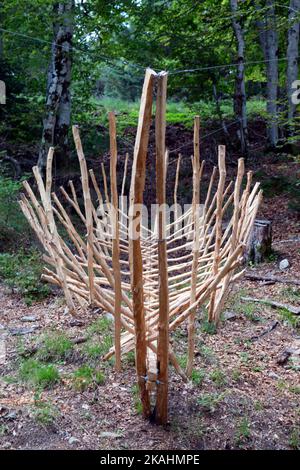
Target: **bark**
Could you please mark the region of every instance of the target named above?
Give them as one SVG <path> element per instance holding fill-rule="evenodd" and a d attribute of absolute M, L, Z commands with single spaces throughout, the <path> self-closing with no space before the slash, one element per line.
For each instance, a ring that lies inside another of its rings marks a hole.
<path fill-rule="evenodd" d="M 245 48 L 244 33 L 242 26 L 238 18 L 238 0 L 230 0 L 232 14 L 232 24 L 237 43 L 237 50 L 238 54 L 237 63 L 237 69 L 235 83 L 234 108 L 235 113 L 240 122 L 240 128 L 239 137 L 241 145 L 242 154 L 246 155 L 247 153 L 248 134 L 247 127 L 246 101 L 245 80 L 244 53 Z"/>
<path fill-rule="evenodd" d="M 56 150 L 55 154 L 60 164 L 65 164 L 68 156 L 68 132 L 70 124 L 71 106 L 70 88 L 72 64 L 72 43 L 73 31 L 74 9 L 74 0 L 70 0 L 64 3 L 58 3 L 54 5 L 54 18 L 53 29 L 54 37 L 52 47 L 51 61 L 49 66 L 47 83 L 46 114 L 43 124 L 42 140 L 38 160 L 38 166 L 42 172 L 44 172 L 48 151 L 50 146 L 54 146 Z"/>
<path fill-rule="evenodd" d="M 288 119 L 290 124 L 290 128 L 293 128 L 293 121 L 296 109 L 296 105 L 292 101 L 293 86 L 293 82 L 298 79 L 298 65 L 299 43 L 299 30 L 300 4 L 300 0 L 290 0 L 289 25 L 288 35 L 287 56 L 287 85 L 288 107 Z"/>
<path fill-rule="evenodd" d="M 271 147 L 276 147 L 278 140 L 278 111 L 277 107 L 278 93 L 278 36 L 276 26 L 275 4 L 273 0 L 266 0 L 266 12 L 264 18 L 257 21 L 260 41 L 266 63 L 267 87 L 267 112 L 269 116 L 269 121 L 267 129 L 267 134 L 268 142 Z M 261 7 L 256 4 L 257 11 L 260 11 Z"/>

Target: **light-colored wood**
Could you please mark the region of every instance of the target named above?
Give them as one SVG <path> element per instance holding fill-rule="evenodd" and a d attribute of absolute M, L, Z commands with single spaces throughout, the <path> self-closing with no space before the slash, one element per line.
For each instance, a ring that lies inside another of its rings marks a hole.
<path fill-rule="evenodd" d="M 136 346 L 136 360 L 137 380 L 139 385 L 144 416 L 149 417 L 151 413 L 149 393 L 146 386 L 146 380 L 147 368 L 146 359 L 147 355 L 146 336 L 146 329 L 144 311 L 143 268 L 140 233 L 141 225 L 141 206 L 143 202 L 143 194 L 145 182 L 147 149 L 149 138 L 149 131 L 151 122 L 153 93 L 153 84 L 156 73 L 150 69 L 147 69 L 144 82 L 141 100 L 138 124 L 134 152 L 131 180 L 129 218 L 129 250 L 131 277 L 133 310 L 135 324 Z"/>
<path fill-rule="evenodd" d="M 156 145 L 156 196 L 158 208 L 158 265 L 159 271 L 158 275 L 159 295 L 159 329 L 157 353 L 157 371 L 158 377 L 156 409 L 155 414 L 155 422 L 158 424 L 166 424 L 168 417 L 168 372 L 169 350 L 169 309 L 168 286 L 168 264 L 166 244 L 166 220 L 165 216 L 167 160 L 165 146 L 166 115 L 167 73 L 163 72 L 157 76 L 157 88 L 156 111 L 155 127 Z"/>
<path fill-rule="evenodd" d="M 119 223 L 117 179 L 117 139 L 115 114 L 111 111 L 109 115 L 110 151 L 110 175 L 111 193 L 112 215 L 111 219 L 113 232 L 112 249 L 112 263 L 115 283 L 114 292 L 114 316 L 115 320 L 114 325 L 115 361 L 115 368 L 118 373 L 121 369 L 121 307 L 122 295 L 121 278 L 120 261 L 119 238 Z"/>
<path fill-rule="evenodd" d="M 193 234 L 193 240 L 192 247 L 193 255 L 191 271 L 190 304 L 194 304 L 196 299 L 197 273 L 199 254 L 199 248 L 200 228 L 199 224 L 200 184 L 200 151 L 199 147 L 200 143 L 199 137 L 200 129 L 200 117 L 196 116 L 194 120 L 194 144 L 193 167 L 193 191 L 192 212 Z M 195 338 L 195 324 L 196 308 L 192 309 L 189 317 L 188 330 L 188 353 L 186 371 L 188 378 L 191 374 L 194 360 Z"/>
<path fill-rule="evenodd" d="M 225 147 L 219 146 L 219 179 L 217 189 L 215 183 L 217 169 L 213 168 L 201 213 L 197 209 L 204 163 L 200 165 L 199 142 L 199 119 L 195 118 L 194 129 L 193 183 L 193 205 L 181 215 L 181 210 L 175 212 L 174 220 L 167 222 L 165 209 L 157 212 L 155 229 L 142 223 L 141 213 L 146 172 L 146 160 L 151 120 L 153 87 L 156 74 L 148 68 L 145 75 L 132 167 L 129 210 L 118 201 L 116 125 L 114 115 L 110 113 L 110 196 L 104 165 L 102 164 L 102 182 L 99 186 L 92 170 L 88 171 L 77 127 L 73 131 L 80 167 L 84 208 L 80 199 L 81 192 L 70 180 L 67 189 L 60 188 L 63 199 L 51 191 L 53 148 L 48 153 L 45 184 L 37 167 L 33 168 L 37 189 L 35 194 L 28 182 L 24 182 L 25 195 L 21 195 L 20 207 L 43 247 L 43 259 L 48 266 L 43 273 L 44 280 L 62 288 L 71 314 L 83 315 L 91 303 L 102 312 L 109 312 L 115 319 L 115 344 L 101 360 L 105 360 L 115 355 L 118 370 L 122 355 L 135 350 L 137 378 L 140 390 L 144 416 L 153 416 L 157 422 L 166 423 L 167 416 L 168 362 L 172 364 L 177 374 L 186 382 L 187 376 L 181 368 L 169 343 L 169 333 L 188 322 L 188 363 L 186 372 L 190 375 L 193 364 L 195 329 L 198 308 L 208 308 L 209 319 L 217 324 L 230 287 L 245 271 L 240 269 L 244 252 L 263 195 L 257 182 L 251 190 L 252 172 L 248 172 L 246 188 L 242 190 L 244 162 L 240 159 L 236 179 L 226 184 Z M 159 205 L 164 204 L 167 175 L 168 153 L 165 148 L 166 73 L 158 75 L 158 93 L 156 118 L 157 198 Z M 178 157 L 173 198 L 176 205 L 180 182 L 180 156 Z M 126 154 L 122 181 L 121 196 L 125 193 L 128 159 Z M 151 413 L 150 394 L 156 394 L 156 407 Z M 72 212 L 67 211 L 70 206 L 76 213 L 76 224 L 72 222 Z M 57 224 L 65 228 L 63 236 Z M 81 228 L 77 231 L 78 217 Z M 90 192 L 89 177 L 92 183 Z M 107 208 L 102 204 L 104 198 Z"/>
<path fill-rule="evenodd" d="M 95 292 L 94 291 L 94 270 L 93 265 L 94 261 L 93 248 L 93 223 L 92 208 L 90 191 L 89 184 L 88 174 L 86 162 L 83 151 L 78 126 L 72 126 L 73 135 L 81 170 L 83 191 L 85 210 L 86 223 L 87 235 L 87 247 L 88 267 L 89 289 L 89 296 L 91 305 L 93 304 Z"/>

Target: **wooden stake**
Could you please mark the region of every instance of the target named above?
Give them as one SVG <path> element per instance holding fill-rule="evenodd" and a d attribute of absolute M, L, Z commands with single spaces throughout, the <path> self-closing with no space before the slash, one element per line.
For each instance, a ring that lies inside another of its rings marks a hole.
<path fill-rule="evenodd" d="M 114 290 L 115 294 L 114 299 L 114 319 L 115 317 L 114 328 L 115 356 L 115 367 L 116 371 L 121 371 L 121 344 L 120 340 L 121 334 L 121 310 L 122 290 L 121 283 L 120 260 L 119 235 L 119 222 L 118 201 L 117 178 L 117 148 L 116 123 L 115 114 L 111 111 L 109 115 L 110 151 L 110 174 L 112 213 L 112 220 L 111 218 L 113 232 L 112 249 L 112 262 L 115 284 Z"/>
<path fill-rule="evenodd" d="M 146 362 L 147 354 L 144 302 L 143 281 L 143 262 L 141 248 L 140 232 L 141 226 L 141 205 L 143 202 L 143 194 L 145 182 L 145 169 L 150 126 L 151 122 L 153 93 L 153 80 L 156 73 L 148 68 L 146 71 L 141 100 L 138 125 L 135 144 L 132 170 L 130 194 L 129 225 L 129 253 L 131 277 L 133 309 L 134 315 L 136 342 L 136 363 L 137 379 L 140 391 L 144 417 L 149 417 L 151 413 L 149 392 L 146 386 L 146 378 L 147 366 Z M 133 222 L 136 229 L 136 233 L 133 232 Z"/>
<path fill-rule="evenodd" d="M 89 184 L 87 167 L 86 162 L 83 151 L 78 126 L 72 126 L 73 135 L 81 170 L 83 193 L 84 197 L 85 213 L 86 218 L 87 240 L 88 266 L 89 288 L 89 293 L 90 303 L 93 304 L 94 298 L 94 275 L 93 264 L 94 260 L 93 253 L 93 220 L 91 199 L 90 192 Z"/>
<path fill-rule="evenodd" d="M 193 169 L 193 205 L 192 209 L 193 229 L 193 243 L 192 247 L 193 253 L 191 280 L 190 301 L 191 305 L 195 303 L 196 297 L 197 275 L 199 252 L 199 240 L 200 236 L 199 217 L 200 189 L 200 154 L 199 145 L 200 119 L 197 115 L 194 120 L 194 146 Z M 193 365 L 195 344 L 195 321 L 196 309 L 194 308 L 189 316 L 188 333 L 188 355 L 186 373 L 188 377 L 191 375 Z"/>
<path fill-rule="evenodd" d="M 157 357 L 157 368 L 158 376 L 157 395 L 155 419 L 157 424 L 166 424 L 168 417 L 168 371 L 169 349 L 169 313 L 168 280 L 168 266 L 166 246 L 166 231 L 165 208 L 166 196 L 165 198 L 166 171 L 167 159 L 165 156 L 166 104 L 167 82 L 167 72 L 161 72 L 157 77 L 157 83 L 156 116 L 155 125 L 156 147 L 156 189 L 158 209 L 158 255 L 159 275 L 158 279 L 159 291 L 159 324 L 158 328 L 159 332 L 158 338 Z"/>

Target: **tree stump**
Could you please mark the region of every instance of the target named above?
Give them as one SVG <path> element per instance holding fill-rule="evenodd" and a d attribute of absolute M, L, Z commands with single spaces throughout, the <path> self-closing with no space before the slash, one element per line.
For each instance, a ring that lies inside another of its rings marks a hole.
<path fill-rule="evenodd" d="M 244 256 L 245 262 L 249 263 L 250 262 L 257 264 L 263 262 L 272 252 L 272 228 L 271 221 L 268 220 L 256 219 L 250 236 L 246 251 Z"/>

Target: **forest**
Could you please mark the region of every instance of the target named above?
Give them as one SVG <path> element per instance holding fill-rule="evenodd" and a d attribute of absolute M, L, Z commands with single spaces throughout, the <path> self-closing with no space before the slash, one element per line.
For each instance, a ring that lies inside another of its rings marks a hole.
<path fill-rule="evenodd" d="M 299 62 L 300 0 L 63 0 L 0 0 L 0 450 L 95 450 L 107 455 L 133 455 L 130 451 L 198 453 L 207 450 L 300 450 L 299 398 L 300 386 L 300 75 Z"/>

